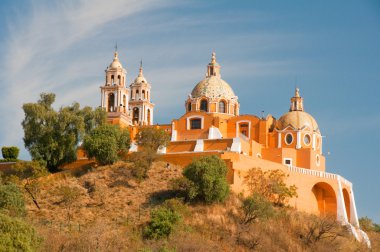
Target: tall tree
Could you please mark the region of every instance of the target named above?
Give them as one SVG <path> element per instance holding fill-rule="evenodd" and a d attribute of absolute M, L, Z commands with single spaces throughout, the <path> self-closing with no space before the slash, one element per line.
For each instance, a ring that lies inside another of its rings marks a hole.
<path fill-rule="evenodd" d="M 95 157 L 98 162 L 104 165 L 107 164 L 111 164 L 118 160 L 120 156 L 128 152 L 130 145 L 130 134 L 128 129 L 121 129 L 117 126 L 108 124 L 104 124 L 96 128 L 90 132 L 90 134 L 86 135 L 84 139 L 83 146 L 89 158 Z"/>
<path fill-rule="evenodd" d="M 23 105 L 25 117 L 22 123 L 24 131 L 24 142 L 26 149 L 28 149 L 33 159 L 43 161 L 51 172 L 57 171 L 59 166 L 65 163 L 75 161 L 76 159 L 76 150 L 79 142 L 83 139 L 83 135 L 97 125 L 103 123 L 105 116 L 105 112 L 97 110 L 93 111 L 88 107 L 81 110 L 79 103 L 74 103 L 70 106 L 60 108 L 57 112 L 52 106 L 55 100 L 55 94 L 51 93 L 42 93 L 37 103 L 27 103 Z"/>

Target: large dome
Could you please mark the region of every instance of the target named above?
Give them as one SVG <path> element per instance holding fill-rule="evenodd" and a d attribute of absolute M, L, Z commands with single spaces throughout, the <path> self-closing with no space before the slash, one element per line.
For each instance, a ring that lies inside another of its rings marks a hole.
<path fill-rule="evenodd" d="M 291 111 L 280 117 L 280 118 L 277 122 L 277 126 L 276 124 L 277 129 L 282 130 L 289 126 L 291 126 L 296 129 L 301 129 L 305 127 L 311 128 L 309 129 L 316 132 L 319 132 L 319 128 L 317 123 L 315 119 L 309 114 L 307 112 L 301 111 Z"/>
<path fill-rule="evenodd" d="M 192 98 L 199 98 L 204 96 L 208 98 L 219 98 L 223 97 L 227 99 L 230 99 L 235 97 L 234 91 L 232 89 L 229 84 L 219 77 L 217 76 L 209 76 L 204 79 L 197 84 L 194 88 L 191 93 Z"/>

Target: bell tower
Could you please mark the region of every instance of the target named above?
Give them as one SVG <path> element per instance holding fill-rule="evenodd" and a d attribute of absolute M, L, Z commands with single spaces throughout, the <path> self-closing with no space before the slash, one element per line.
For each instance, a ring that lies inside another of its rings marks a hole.
<path fill-rule="evenodd" d="M 139 73 L 135 80 L 131 83 L 130 88 L 130 100 L 129 104 L 131 111 L 131 117 L 133 125 L 153 125 L 153 115 L 154 105 L 151 101 L 151 85 L 147 81 L 143 75 L 142 60 L 140 66 Z"/>
<path fill-rule="evenodd" d="M 131 122 L 129 114 L 129 90 L 125 87 L 126 77 L 127 71 L 123 67 L 119 60 L 118 56 L 117 47 L 115 48 L 114 57 L 112 63 L 106 68 L 105 73 L 105 81 L 104 85 L 100 87 L 101 89 L 101 106 L 107 113 L 107 122 L 114 124 L 118 124 L 122 127 L 130 126 Z"/>

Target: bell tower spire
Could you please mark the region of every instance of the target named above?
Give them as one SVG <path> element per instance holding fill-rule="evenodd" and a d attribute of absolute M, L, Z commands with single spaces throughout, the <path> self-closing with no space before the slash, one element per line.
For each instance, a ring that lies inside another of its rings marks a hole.
<path fill-rule="evenodd" d="M 206 77 L 208 77 L 215 76 L 220 78 L 221 77 L 220 72 L 220 66 L 216 61 L 216 53 L 214 52 L 213 51 L 211 61 L 208 65 L 207 68 L 207 72 Z"/>
<path fill-rule="evenodd" d="M 300 89 L 296 87 L 295 90 L 295 94 L 291 99 L 291 105 L 289 111 L 304 111 L 303 104 L 303 99 L 300 95 L 299 90 Z"/>

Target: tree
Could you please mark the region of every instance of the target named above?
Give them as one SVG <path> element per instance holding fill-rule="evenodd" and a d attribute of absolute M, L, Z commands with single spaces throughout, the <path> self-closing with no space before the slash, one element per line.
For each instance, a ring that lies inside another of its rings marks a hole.
<path fill-rule="evenodd" d="M 101 114 L 106 112 L 97 110 L 92 111 L 87 107 L 81 111 L 79 103 L 74 103 L 70 106 L 60 108 L 57 112 L 51 107 L 55 100 L 55 94 L 51 93 L 42 93 L 37 103 L 27 103 L 23 105 L 25 117 L 22 123 L 24 131 L 24 143 L 34 160 L 43 161 L 46 165 L 50 172 L 54 172 L 58 170 L 59 166 L 65 163 L 76 161 L 76 153 L 78 144 L 81 140 L 86 131 L 98 124 L 103 122 Z"/>
<path fill-rule="evenodd" d="M 97 161 L 103 165 L 111 164 L 118 160 L 122 155 L 128 152 L 130 145 L 130 134 L 128 129 L 121 129 L 117 126 L 108 124 L 104 124 L 94 129 L 84 138 L 83 147 L 87 154 L 89 158 L 96 158 Z"/>
<path fill-rule="evenodd" d="M 14 146 L 9 147 L 3 146 L 1 150 L 2 150 L 2 155 L 4 159 L 9 160 L 14 160 L 16 161 L 18 157 L 19 153 L 19 148 L 18 148 Z"/>
<path fill-rule="evenodd" d="M 61 186 L 58 189 L 58 194 L 61 198 L 61 203 L 63 203 L 67 211 L 67 216 L 69 225 L 72 217 L 72 208 L 74 204 L 78 199 L 80 196 L 80 191 L 77 187 Z"/>
<path fill-rule="evenodd" d="M 15 184 L 11 183 L 3 185 L 0 185 L 0 208 L 1 212 L 4 212 L 16 217 L 23 216 L 26 214 L 25 204 L 23 196 L 19 189 Z"/>
<path fill-rule="evenodd" d="M 0 251 L 24 251 L 28 252 L 37 251 L 42 241 L 42 239 L 38 236 L 36 232 L 31 226 L 20 219 L 11 217 L 4 214 L 0 213 Z"/>
<path fill-rule="evenodd" d="M 256 193 L 260 194 L 268 200 L 279 206 L 283 206 L 287 202 L 289 198 L 296 197 L 297 195 L 297 188 L 295 185 L 287 186 L 285 182 L 286 174 L 280 170 L 275 170 L 263 171 L 259 168 L 253 168 L 248 171 L 244 181 L 248 187 L 249 190 L 252 194 Z"/>
<path fill-rule="evenodd" d="M 206 156 L 194 161 L 187 166 L 183 171 L 183 175 L 193 183 L 189 183 L 188 193 L 188 198 L 191 200 L 197 199 L 202 200 L 208 203 L 217 202 L 223 202 L 229 194 L 229 186 L 226 178 L 227 172 L 227 168 L 225 162 L 217 156 Z"/>
<path fill-rule="evenodd" d="M 160 147 L 166 147 L 170 139 L 170 136 L 162 129 L 157 128 L 153 127 L 144 127 L 139 130 L 139 132 L 136 137 L 136 140 L 139 146 L 141 146 L 145 149 L 150 149 L 156 151 Z"/>
<path fill-rule="evenodd" d="M 268 218 L 274 215 L 274 210 L 272 204 L 262 195 L 258 193 L 254 193 L 253 196 L 245 198 L 242 203 L 242 208 L 244 215 L 243 222 L 246 224 L 251 222 L 259 218 Z"/>

